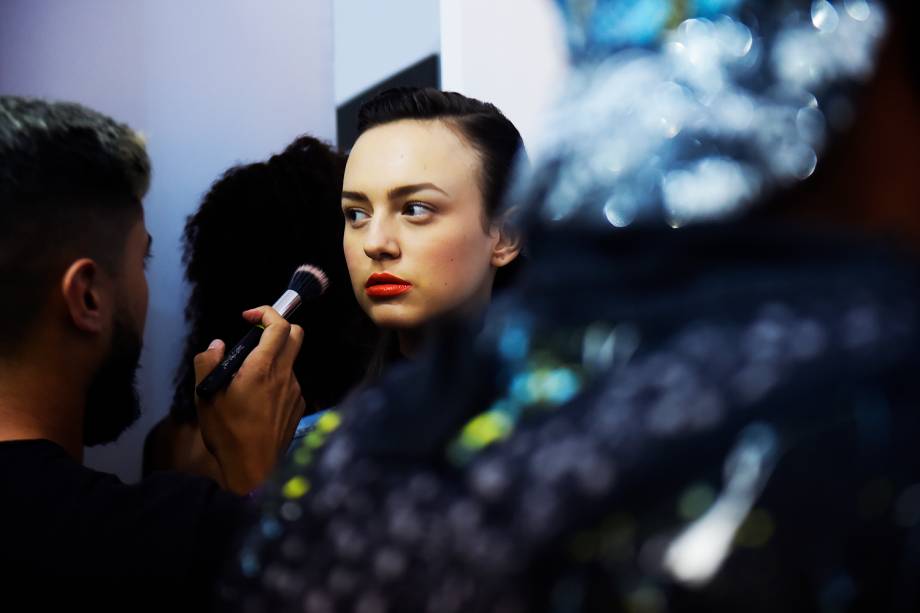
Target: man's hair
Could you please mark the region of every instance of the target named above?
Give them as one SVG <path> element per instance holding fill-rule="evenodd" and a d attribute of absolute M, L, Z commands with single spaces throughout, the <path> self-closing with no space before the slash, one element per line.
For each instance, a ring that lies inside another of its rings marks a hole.
<path fill-rule="evenodd" d="M 9 354 L 19 347 L 59 277 L 74 258 L 91 257 L 108 270 L 117 272 L 128 230 L 141 212 L 141 201 L 149 185 L 150 162 L 142 141 L 131 128 L 78 104 L 0 95 L 0 285 L 3 289 L 3 298 L 0 302 L 0 352 Z"/>
<path fill-rule="evenodd" d="M 414 88 L 400 87 L 383 91 L 361 106 L 358 112 L 358 136 L 374 127 L 402 120 L 440 120 L 456 131 L 478 154 L 481 162 L 480 167 L 479 186 L 483 199 L 485 218 L 492 222 L 502 211 L 502 206 L 516 163 L 526 163 L 527 157 L 522 138 L 514 124 L 494 105 L 456 93 L 429 88 Z M 514 277 L 520 262 L 520 257 L 499 271 L 496 277 L 496 287 L 500 288 Z"/>

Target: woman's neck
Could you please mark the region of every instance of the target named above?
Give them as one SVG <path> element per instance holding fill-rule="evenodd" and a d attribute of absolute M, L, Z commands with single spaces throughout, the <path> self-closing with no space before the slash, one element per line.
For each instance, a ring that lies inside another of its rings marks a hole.
<path fill-rule="evenodd" d="M 418 353 L 427 335 L 425 329 L 421 328 L 416 328 L 412 329 L 402 330 L 397 331 L 397 338 L 400 354 L 407 359 L 413 359 Z"/>
<path fill-rule="evenodd" d="M 412 328 L 404 328 L 395 330 L 399 351 L 403 357 L 410 360 L 416 358 L 419 353 L 432 334 L 443 325 L 452 323 L 465 322 L 471 323 L 478 328 L 491 301 L 494 274 L 489 278 L 487 287 L 473 299 L 467 301 L 462 308 L 430 320 L 423 324 Z"/>

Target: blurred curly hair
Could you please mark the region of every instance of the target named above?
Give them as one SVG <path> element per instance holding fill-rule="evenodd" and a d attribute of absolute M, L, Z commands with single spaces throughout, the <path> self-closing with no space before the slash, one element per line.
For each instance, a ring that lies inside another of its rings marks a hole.
<path fill-rule="evenodd" d="M 305 327 L 305 341 L 294 367 L 309 412 L 334 405 L 364 374 L 369 353 L 376 342 L 376 332 L 354 298 L 342 249 L 344 221 L 340 206 L 345 157 L 314 137 L 302 136 L 267 161 L 236 166 L 226 171 L 210 188 L 197 212 L 189 217 L 185 226 L 183 259 L 191 293 L 184 313 L 189 329 L 181 361 L 174 380 L 176 387 L 170 413 L 178 423 L 196 422 L 193 356 L 204 350 L 212 339 L 219 338 L 232 346 L 249 328 L 239 314 L 248 307 L 273 303 L 284 290 L 295 268 L 302 263 L 315 264 L 327 273 L 331 287 L 321 299 L 301 305 L 294 320 Z"/>

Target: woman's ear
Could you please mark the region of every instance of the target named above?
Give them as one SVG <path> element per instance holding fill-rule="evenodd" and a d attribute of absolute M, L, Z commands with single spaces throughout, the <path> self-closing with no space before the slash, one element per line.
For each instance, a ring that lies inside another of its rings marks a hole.
<path fill-rule="evenodd" d="M 73 262 L 66 270 L 61 280 L 61 294 L 68 314 L 74 326 L 83 331 L 97 333 L 102 332 L 107 322 L 104 292 L 100 286 L 101 276 L 98 264 L 91 259 L 82 258 Z"/>
<path fill-rule="evenodd" d="M 493 248 L 491 261 L 492 265 L 498 268 L 505 266 L 514 260 L 519 254 L 521 250 L 521 240 L 520 233 L 513 228 L 511 224 L 506 221 L 506 216 L 495 225 L 498 235 L 498 239 Z"/>

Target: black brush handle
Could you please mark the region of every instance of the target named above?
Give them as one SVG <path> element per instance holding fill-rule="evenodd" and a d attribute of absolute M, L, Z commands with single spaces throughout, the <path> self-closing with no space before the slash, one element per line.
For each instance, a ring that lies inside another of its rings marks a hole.
<path fill-rule="evenodd" d="M 197 395 L 204 400 L 209 400 L 219 391 L 226 387 L 245 359 L 258 344 L 263 331 L 262 327 L 254 327 L 236 344 L 225 358 L 196 388 Z"/>

